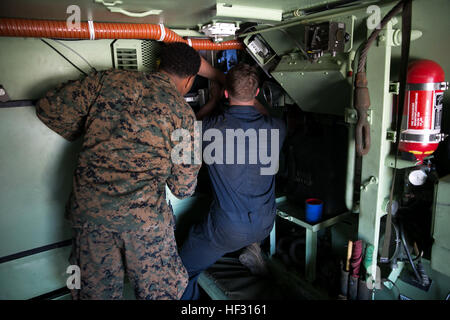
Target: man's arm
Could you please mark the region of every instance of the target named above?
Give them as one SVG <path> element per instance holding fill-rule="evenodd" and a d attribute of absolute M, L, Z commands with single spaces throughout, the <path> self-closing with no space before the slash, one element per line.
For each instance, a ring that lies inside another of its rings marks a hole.
<path fill-rule="evenodd" d="M 223 72 L 218 69 L 215 68 L 202 57 L 201 58 L 201 63 L 199 73 L 197 74 L 210 80 L 212 80 L 218 82 L 221 86 L 225 86 L 225 76 Z"/>
<path fill-rule="evenodd" d="M 71 81 L 59 85 L 54 89 L 48 91 L 44 97 L 39 100 L 36 105 L 36 115 L 41 121 L 51 129 L 69 141 L 73 141 L 81 135 L 85 120 L 90 106 L 94 101 L 99 89 L 99 73 L 95 73 L 79 80 Z"/>
<path fill-rule="evenodd" d="M 201 165 L 188 165 L 178 164 L 172 166 L 172 173 L 166 181 L 167 185 L 174 196 L 179 199 L 183 199 L 192 196 L 195 190 L 197 183 L 197 175 Z"/>
<path fill-rule="evenodd" d="M 210 85 L 210 98 L 206 104 L 196 113 L 197 120 L 201 120 L 210 114 L 214 109 L 217 105 L 223 93 L 222 89 L 225 85 L 225 76 L 223 72 L 213 67 L 201 56 L 201 65 L 198 74 L 202 76 L 211 80 Z"/>
<path fill-rule="evenodd" d="M 212 112 L 219 102 L 219 101 L 223 94 L 223 90 L 220 86 L 220 85 L 215 82 L 211 82 L 209 93 L 210 91 L 209 97 L 210 95 L 208 102 L 203 106 L 200 109 L 196 114 L 196 116 L 197 120 L 201 120 L 207 116 Z"/>
<path fill-rule="evenodd" d="M 200 170 L 201 164 L 193 164 L 194 160 L 194 155 L 192 152 L 191 164 L 173 164 L 172 168 L 172 172 L 166 182 L 172 193 L 178 198 L 182 199 L 191 196 L 195 191 L 197 180 L 198 171 Z M 197 119 L 201 119 L 210 113 L 216 106 L 222 94 L 221 88 L 225 83 L 225 76 L 223 72 L 213 67 L 201 56 L 201 63 L 198 75 L 199 75 L 211 80 L 210 97 L 209 101 L 202 107 L 196 115 Z M 185 124 L 181 127 L 188 129 L 191 134 L 191 151 L 194 152 L 194 144 L 195 138 L 199 140 L 201 150 L 201 137 L 195 137 L 194 122 L 196 120 L 190 117 L 185 117 Z M 222 85 L 220 86 L 214 84 L 214 80 Z"/>
<path fill-rule="evenodd" d="M 173 141 L 170 136 L 171 146 L 171 152 L 170 159 L 172 163 L 171 173 L 167 179 L 166 182 L 173 195 L 180 199 L 183 199 L 192 195 L 195 191 L 197 183 L 197 176 L 201 166 L 201 164 L 195 164 L 195 140 L 200 144 L 200 151 L 201 149 L 201 142 L 200 131 L 194 130 L 195 120 L 193 116 L 191 115 L 185 117 L 181 126 L 182 130 L 187 130 L 188 134 L 182 138 L 181 142 Z M 187 159 L 180 159 L 179 152 L 184 150 L 189 150 Z"/>

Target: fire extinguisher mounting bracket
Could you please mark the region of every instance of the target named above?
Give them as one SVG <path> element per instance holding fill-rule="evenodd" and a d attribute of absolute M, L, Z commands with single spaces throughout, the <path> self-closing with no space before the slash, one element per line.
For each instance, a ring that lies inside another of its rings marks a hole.
<path fill-rule="evenodd" d="M 385 164 L 386 166 L 392 168 L 402 169 L 414 167 L 418 165 L 420 163 L 417 161 L 412 161 L 401 159 L 397 159 L 397 166 L 395 166 L 395 156 L 393 155 L 389 155 L 386 157 Z"/>
<path fill-rule="evenodd" d="M 393 130 L 388 130 L 386 136 L 386 140 L 391 141 L 393 143 L 395 143 L 397 139 L 397 132 Z"/>
<path fill-rule="evenodd" d="M 439 90 L 444 91 L 448 90 L 449 84 L 448 82 L 438 82 L 436 83 L 409 83 L 406 85 L 406 89 L 412 91 L 426 91 Z"/>

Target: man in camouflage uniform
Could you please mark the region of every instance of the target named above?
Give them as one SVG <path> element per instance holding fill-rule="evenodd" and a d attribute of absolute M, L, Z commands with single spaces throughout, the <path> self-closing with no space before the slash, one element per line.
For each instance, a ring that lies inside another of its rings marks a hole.
<path fill-rule="evenodd" d="M 178 128 L 188 129 L 193 142 L 195 115 L 183 97 L 191 88 L 196 74 L 219 80 L 223 75 L 204 61 L 194 49 L 182 43 L 175 43 L 164 47 L 161 54 L 160 72 L 146 73 L 121 70 L 111 70 L 93 73 L 82 79 L 64 84 L 49 92 L 36 105 L 37 116 L 51 129 L 71 142 L 84 133 L 83 143 L 73 181 L 73 189 L 67 207 L 66 213 L 75 231 L 74 243 L 70 260 L 71 264 L 78 265 L 81 271 L 81 288 L 72 292 L 74 299 L 122 299 L 124 274 L 127 273 L 138 299 L 180 299 L 189 278 L 178 254 L 174 234 L 174 219 L 172 209 L 166 202 L 166 184 L 175 196 L 182 198 L 192 195 L 195 190 L 200 165 L 173 164 L 171 160 L 171 150 L 177 142 L 171 140 L 171 133 Z M 208 102 L 216 104 L 220 90 L 216 90 L 216 95 Z"/>

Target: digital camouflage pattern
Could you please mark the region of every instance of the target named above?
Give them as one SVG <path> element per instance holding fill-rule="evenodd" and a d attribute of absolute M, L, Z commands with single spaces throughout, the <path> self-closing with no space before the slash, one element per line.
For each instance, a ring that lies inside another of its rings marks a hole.
<path fill-rule="evenodd" d="M 82 149 L 79 155 L 77 167 L 74 174 L 73 189 L 66 212 L 74 227 L 89 222 L 120 232 L 139 229 L 149 230 L 157 223 L 171 221 L 173 213 L 166 201 L 165 192 L 166 183 L 174 195 L 180 198 L 188 197 L 195 191 L 197 175 L 200 165 L 171 164 L 171 151 L 176 143 L 171 140 L 171 133 L 176 129 L 183 128 L 189 130 L 193 142 L 195 117 L 191 108 L 178 92 L 168 76 L 162 73 L 148 73 L 120 70 L 110 70 L 96 73 L 77 81 L 72 81 L 49 92 L 36 105 L 37 116 L 51 129 L 71 141 L 84 134 Z"/>
<path fill-rule="evenodd" d="M 66 208 L 67 216 L 76 230 L 78 245 L 74 247 L 73 255 L 81 268 L 81 279 L 86 291 L 86 297 L 94 296 L 94 291 L 100 299 L 103 294 L 108 297 L 117 297 L 121 284 L 117 281 L 123 274 L 123 266 L 120 262 L 118 248 L 122 248 L 127 267 L 132 279 L 136 284 L 141 297 L 160 298 L 177 298 L 182 294 L 187 281 L 186 271 L 177 254 L 173 235 L 174 219 L 172 209 L 166 202 L 165 185 L 179 198 L 189 197 L 195 190 L 199 165 L 172 164 L 171 151 L 177 142 L 170 139 L 174 130 L 182 128 L 189 130 L 193 143 L 195 115 L 168 76 L 162 73 L 148 73 L 120 70 L 110 70 L 93 73 L 81 79 L 63 84 L 48 92 L 36 105 L 37 116 L 51 129 L 72 142 L 84 133 L 82 148 L 74 175 L 72 192 Z"/>
<path fill-rule="evenodd" d="M 81 228 L 76 229 L 70 263 L 79 266 L 81 277 L 80 290 L 72 290 L 72 297 L 76 300 L 81 299 L 98 300 L 123 299 L 124 274 L 127 273 L 128 278 L 135 289 L 135 295 L 137 299 L 158 300 L 179 299 L 187 286 L 187 273 L 178 254 L 172 226 L 168 227 L 162 226 L 156 226 L 150 231 L 129 231 L 120 233 L 109 231 L 104 228 L 87 223 Z M 124 267 L 122 254 L 126 262 Z"/>

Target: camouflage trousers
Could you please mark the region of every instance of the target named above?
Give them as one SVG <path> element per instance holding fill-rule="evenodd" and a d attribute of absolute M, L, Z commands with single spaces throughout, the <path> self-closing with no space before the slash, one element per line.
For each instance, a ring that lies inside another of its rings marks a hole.
<path fill-rule="evenodd" d="M 106 300 L 123 298 L 123 286 L 125 273 L 130 281 L 134 288 L 136 298 L 149 300 L 170 299 L 179 299 L 187 286 L 188 276 L 185 268 L 178 254 L 177 247 L 175 240 L 173 226 L 157 227 L 149 231 L 130 231 L 118 233 L 90 224 L 86 224 L 81 228 L 74 228 L 75 234 L 72 251 L 69 263 L 80 266 L 80 290 L 72 290 L 72 299 L 95 299 Z"/>

